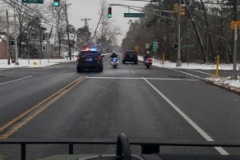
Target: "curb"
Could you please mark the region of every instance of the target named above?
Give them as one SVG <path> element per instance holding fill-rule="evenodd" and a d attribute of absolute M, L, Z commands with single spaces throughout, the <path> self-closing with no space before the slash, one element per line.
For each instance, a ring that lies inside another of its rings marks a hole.
<path fill-rule="evenodd" d="M 220 83 L 219 83 L 206 79 L 203 80 L 208 84 L 212 85 L 217 86 L 224 89 L 237 94 L 240 95 L 240 88 L 235 87 Z"/>

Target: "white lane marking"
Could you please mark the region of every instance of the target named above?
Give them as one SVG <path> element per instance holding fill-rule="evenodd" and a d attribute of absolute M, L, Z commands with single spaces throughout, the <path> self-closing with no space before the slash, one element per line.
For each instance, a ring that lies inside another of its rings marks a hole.
<path fill-rule="evenodd" d="M 17 79 L 14 80 L 1 83 L 0 84 L 1 85 L 2 85 L 14 82 L 26 79 L 32 77 L 31 75 L 29 76 Z"/>
<path fill-rule="evenodd" d="M 88 79 L 143 79 L 141 78 L 127 77 L 126 77 L 85 77 Z"/>
<path fill-rule="evenodd" d="M 165 81 L 163 80 L 170 81 L 168 80 L 173 81 L 200 81 L 196 79 L 191 79 L 177 78 L 146 78 L 144 79 L 155 80 L 161 80 Z M 130 79 L 128 80 L 132 79 L 136 79 L 141 80 L 143 79 L 139 77 L 140 78 L 130 77 L 85 77 L 88 79 Z"/>
<path fill-rule="evenodd" d="M 169 68 L 167 69 L 172 70 L 174 70 L 172 71 L 183 73 L 187 75 L 201 79 L 205 79 L 203 78 L 192 74 L 182 71 Z"/>
<path fill-rule="evenodd" d="M 214 139 L 212 138 L 202 129 L 192 120 L 177 106 L 169 99 L 155 87 L 149 82 L 146 78 L 142 77 L 144 81 L 150 85 L 166 102 L 172 106 L 172 108 L 176 110 L 189 124 L 201 135 L 208 141 L 214 141 Z M 214 147 L 220 154 L 225 155 L 229 155 L 229 153 L 221 147 Z"/>
<path fill-rule="evenodd" d="M 212 75 L 212 74 L 205 72 L 197 70 L 190 70 L 193 71 L 197 72 L 208 75 Z"/>

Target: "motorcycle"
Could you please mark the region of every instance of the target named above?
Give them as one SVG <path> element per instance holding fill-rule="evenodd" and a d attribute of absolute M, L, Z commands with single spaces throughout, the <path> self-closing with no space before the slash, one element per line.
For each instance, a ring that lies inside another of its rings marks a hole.
<path fill-rule="evenodd" d="M 150 58 L 148 58 L 144 60 L 144 63 L 147 69 L 148 68 L 149 69 L 152 64 L 152 59 Z"/>
<path fill-rule="evenodd" d="M 111 60 L 110 65 L 114 67 L 115 69 L 117 67 L 119 62 L 118 59 L 119 58 L 111 58 Z"/>

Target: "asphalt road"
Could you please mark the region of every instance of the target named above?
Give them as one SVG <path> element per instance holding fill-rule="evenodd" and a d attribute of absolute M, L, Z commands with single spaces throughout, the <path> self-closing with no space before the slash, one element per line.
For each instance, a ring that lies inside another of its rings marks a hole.
<path fill-rule="evenodd" d="M 120 64 L 118 68 L 112 68 L 109 64 L 110 59 L 106 55 L 104 58 L 104 71 L 101 73 L 94 71 L 86 71 L 82 73 L 76 73 L 75 62 L 64 63 L 46 68 L 18 68 L 1 70 L 0 85 L 0 139 L 7 139 L 23 138 L 50 139 L 63 139 L 68 138 L 91 139 L 116 139 L 117 135 L 122 132 L 126 134 L 130 140 L 153 140 L 200 141 L 204 142 L 209 141 L 240 141 L 240 127 L 239 123 L 240 103 L 240 96 L 226 90 L 206 84 L 202 79 L 208 76 L 209 71 L 165 69 L 154 67 L 150 69 L 146 69 L 140 61 L 138 65 L 130 64 Z M 240 150 L 225 148 L 210 148 L 166 147 L 161 149 L 161 152 L 172 153 L 216 154 L 235 154 L 240 152 Z M 67 147 L 62 145 L 51 145 L 41 146 L 31 145 L 28 149 L 28 159 L 41 158 L 54 154 L 63 153 L 67 153 Z M 114 146 L 105 147 L 93 146 L 75 146 L 75 153 L 115 153 Z M 0 154 L 6 155 L 12 159 L 18 159 L 20 150 L 19 146 L 13 145 L 2 145 L 0 148 Z M 137 153 L 140 149 L 136 147 L 132 151 Z"/>

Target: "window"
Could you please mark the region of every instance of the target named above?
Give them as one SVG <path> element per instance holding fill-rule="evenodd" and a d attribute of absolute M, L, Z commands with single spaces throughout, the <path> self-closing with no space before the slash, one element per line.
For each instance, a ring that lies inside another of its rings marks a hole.
<path fill-rule="evenodd" d="M 33 40 L 37 40 L 38 38 L 38 33 L 37 35 L 36 31 L 32 31 L 31 34 L 31 39 Z"/>
<path fill-rule="evenodd" d="M 46 33 L 43 33 L 42 36 L 42 40 L 46 40 Z"/>
<path fill-rule="evenodd" d="M 46 51 L 46 45 L 42 45 L 42 51 Z"/>

